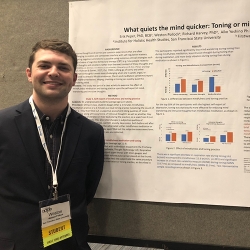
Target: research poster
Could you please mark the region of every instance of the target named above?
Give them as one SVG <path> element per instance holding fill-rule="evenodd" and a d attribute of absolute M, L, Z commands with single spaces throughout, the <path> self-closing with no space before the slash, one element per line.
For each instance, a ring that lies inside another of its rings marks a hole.
<path fill-rule="evenodd" d="M 250 0 L 177 0 L 173 1 L 159 0 L 94 0 L 85 1 L 69 2 L 69 40 L 78 55 L 77 81 L 70 94 L 69 104 L 80 113 L 102 125 L 105 131 L 105 161 L 103 175 L 95 197 L 101 198 L 158 202 L 205 204 L 250 207 L 250 18 L 249 14 Z"/>

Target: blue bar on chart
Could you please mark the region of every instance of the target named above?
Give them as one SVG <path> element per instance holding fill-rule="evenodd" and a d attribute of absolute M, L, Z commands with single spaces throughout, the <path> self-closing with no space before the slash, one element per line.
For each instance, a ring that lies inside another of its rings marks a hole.
<path fill-rule="evenodd" d="M 226 135 L 220 135 L 220 142 L 226 142 L 227 140 L 226 139 Z"/>
<path fill-rule="evenodd" d="M 181 140 L 182 142 L 186 142 L 187 141 L 186 137 L 187 139 L 187 135 L 186 134 L 182 134 L 181 136 Z"/>
<path fill-rule="evenodd" d="M 175 84 L 175 93 L 180 93 L 180 84 Z"/>
<path fill-rule="evenodd" d="M 196 93 L 197 91 L 197 85 L 195 84 L 193 85 L 192 86 L 192 93 Z"/>
<path fill-rule="evenodd" d="M 215 87 L 214 81 L 214 77 L 209 77 L 209 92 L 214 92 L 214 88 L 215 90 L 214 85 Z"/>

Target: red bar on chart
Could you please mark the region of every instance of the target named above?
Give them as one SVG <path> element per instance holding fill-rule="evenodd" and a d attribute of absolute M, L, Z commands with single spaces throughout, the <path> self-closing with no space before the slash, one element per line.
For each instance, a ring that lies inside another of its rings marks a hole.
<path fill-rule="evenodd" d="M 232 143 L 233 141 L 233 132 L 227 132 L 227 142 L 228 142 Z"/>
<path fill-rule="evenodd" d="M 203 92 L 203 81 L 198 81 L 198 92 Z"/>
<path fill-rule="evenodd" d="M 210 142 L 216 142 L 216 137 L 214 136 L 210 136 Z"/>
<path fill-rule="evenodd" d="M 192 132 L 187 132 L 187 140 L 188 142 L 192 142 Z"/>
<path fill-rule="evenodd" d="M 186 92 L 186 79 L 181 79 L 181 90 L 182 94 L 184 92 Z"/>
<path fill-rule="evenodd" d="M 172 141 L 176 141 L 176 133 L 172 133 Z"/>
<path fill-rule="evenodd" d="M 215 92 L 221 92 L 221 86 L 215 86 Z"/>

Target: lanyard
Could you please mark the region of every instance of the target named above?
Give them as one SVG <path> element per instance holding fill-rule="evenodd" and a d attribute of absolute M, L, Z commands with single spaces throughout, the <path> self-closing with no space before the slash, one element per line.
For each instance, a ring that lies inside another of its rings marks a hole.
<path fill-rule="evenodd" d="M 63 138 L 66 127 L 66 123 L 69 115 L 71 113 L 71 109 L 69 104 L 64 124 L 61 136 L 61 140 L 55 168 L 53 166 L 49 152 L 47 146 L 41 122 L 34 104 L 33 100 L 33 96 L 30 96 L 29 100 L 30 106 L 31 104 L 32 111 L 37 127 L 38 132 L 41 142 L 46 154 L 48 161 L 50 164 L 52 172 L 53 182 L 54 194 L 54 199 L 57 199 L 58 195 L 57 189 L 58 185 L 57 176 L 57 171 L 59 160 L 60 155 L 61 151 L 62 143 Z"/>

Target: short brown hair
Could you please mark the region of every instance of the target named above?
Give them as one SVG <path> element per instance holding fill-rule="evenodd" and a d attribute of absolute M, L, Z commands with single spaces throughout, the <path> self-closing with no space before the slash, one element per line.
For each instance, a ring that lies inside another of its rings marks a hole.
<path fill-rule="evenodd" d="M 52 50 L 60 52 L 65 54 L 71 57 L 73 62 L 74 71 L 76 71 L 77 63 L 77 56 L 75 52 L 70 44 L 64 41 L 61 41 L 57 39 L 45 39 L 47 40 L 43 40 L 36 43 L 32 49 L 32 53 L 30 55 L 29 59 L 29 63 L 28 65 L 31 70 L 32 65 L 34 61 L 35 54 L 39 49 Z"/>

